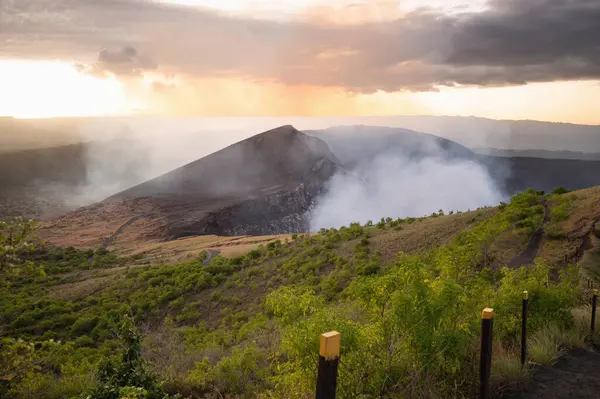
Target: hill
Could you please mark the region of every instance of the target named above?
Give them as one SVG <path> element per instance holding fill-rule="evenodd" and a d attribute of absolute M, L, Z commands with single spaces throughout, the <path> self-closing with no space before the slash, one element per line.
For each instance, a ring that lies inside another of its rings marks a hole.
<path fill-rule="evenodd" d="M 596 153 L 600 151 L 600 125 L 584 125 L 526 120 L 497 120 L 478 117 L 434 116 L 394 116 L 392 117 L 368 117 L 369 124 L 382 124 L 386 126 L 395 126 L 429 133 L 449 139 L 471 148 L 492 148 L 514 150 L 522 150 L 539 149 L 549 151 L 566 151 L 590 153 Z"/>
<path fill-rule="evenodd" d="M 0 157 L 0 219 L 15 216 L 33 217 L 37 219 L 57 217 L 82 205 L 88 205 L 103 199 L 119 190 L 145 180 L 148 163 L 146 150 L 129 136 L 127 130 L 123 130 L 119 137 L 92 142 L 77 143 L 58 147 L 39 148 L 3 153 Z"/>
<path fill-rule="evenodd" d="M 590 187 L 600 184 L 600 161 L 590 161 L 566 159 L 552 159 L 517 157 L 512 158 L 498 157 L 487 157 L 482 160 L 488 167 L 493 178 L 498 181 L 507 193 L 513 195 L 529 188 L 550 192 L 557 187 L 566 187 L 571 190 L 576 190 Z"/>
<path fill-rule="evenodd" d="M 204 247 L 206 251 L 184 260 L 159 256 L 162 247 L 170 257 L 176 241 L 120 257 L 106 251 L 44 247 L 23 251 L 0 281 L 0 320 L 4 336 L 24 339 L 21 343 L 2 340 L 4 354 L 21 366 L 16 371 L 0 362 L 0 392 L 10 392 L 12 396 L 56 398 L 87 392 L 105 379 L 91 380 L 89 371 L 104 357 L 118 359 L 122 347 L 110 332 L 123 325 L 121 314 L 133 314 L 141 329 L 144 360 L 164 383 L 161 389 L 188 397 L 207 398 L 218 391 L 223 397 L 258 398 L 299 398 L 312 395 L 319 334 L 333 329 L 342 332 L 342 358 L 338 380 L 339 397 L 432 397 L 472 396 L 477 385 L 477 363 L 481 309 L 489 305 L 496 310 L 494 358 L 491 375 L 495 392 L 522 387 L 536 364 L 551 364 L 560 356 L 556 348 L 585 346 L 590 310 L 579 306 L 587 300 L 586 277 L 598 282 L 600 187 L 570 193 L 545 195 L 530 190 L 514 197 L 507 205 L 448 215 L 436 213 L 427 218 L 387 219 L 361 226 L 357 224 L 308 235 L 294 235 L 285 241 L 268 238 L 249 252 L 228 257 L 218 255 L 219 247 Z M 531 365 L 521 372 L 515 338 L 519 336 L 520 297 L 526 288 L 530 296 L 529 332 Z M 24 352 L 17 346 L 38 342 L 39 351 Z M 156 389 L 148 380 L 136 380 L 137 386 Z"/>
<path fill-rule="evenodd" d="M 69 125 L 65 123 L 60 124 L 44 121 L 32 121 L 17 119 L 10 117 L 0 117 L 0 153 L 15 152 L 26 150 L 69 145 L 79 143 L 80 137 L 73 125 Z"/>
<path fill-rule="evenodd" d="M 40 149 L 33 149 L 2 154 L 0 158 L 0 218 L 19 216 L 35 217 L 50 216 L 57 216 L 72 209 L 63 194 L 72 191 L 77 187 L 85 183 L 87 175 L 87 166 L 86 149 L 83 144 L 74 144 L 65 146 Z"/>
<path fill-rule="evenodd" d="M 413 161 L 429 157 L 437 157 L 447 160 L 459 158 L 468 159 L 473 159 L 475 154 L 467 148 L 457 143 L 434 135 L 403 129 L 359 125 L 361 126 L 341 126 L 320 130 L 306 130 L 305 133 L 319 138 L 327 143 L 334 154 L 336 154 L 348 169 L 362 163 L 369 162 L 380 156 L 391 155 L 404 158 Z"/>
<path fill-rule="evenodd" d="M 61 240 L 71 236 L 84 237 L 84 244 L 94 246 L 102 239 L 111 241 L 126 230 L 145 239 L 157 240 L 200 235 L 258 235 L 288 233 L 307 231 L 308 218 L 306 214 L 330 177 L 343 168 L 324 142 L 299 132 L 291 126 L 284 126 L 249 138 L 152 180 L 131 188 L 94 205 L 76 210 L 49 224 L 45 229 L 46 237 L 52 241 L 54 236 Z"/>

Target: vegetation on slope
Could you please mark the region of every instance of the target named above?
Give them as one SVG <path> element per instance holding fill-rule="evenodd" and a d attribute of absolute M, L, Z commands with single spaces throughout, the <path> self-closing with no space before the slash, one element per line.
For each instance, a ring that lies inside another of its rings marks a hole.
<path fill-rule="evenodd" d="M 573 345 L 582 342 L 572 310 L 580 304 L 579 271 L 575 265 L 559 268 L 542 257 L 509 269 L 510 257 L 525 249 L 545 223 L 545 207 L 551 205 L 551 222 L 559 224 L 569 210 L 558 193 L 548 196 L 530 189 L 497 208 L 450 216 L 437 212 L 429 218 L 387 219 L 362 226 L 356 223 L 339 229 L 325 229 L 317 234 L 294 236 L 293 242 L 275 241 L 236 258 L 216 257 L 204 266 L 205 255 L 176 265 L 135 267 L 134 259 L 118 258 L 105 251 L 85 251 L 30 245 L 31 225 L 23 220 L 1 226 L 0 249 L 11 252 L 11 264 L 3 268 L 0 286 L 0 319 L 3 357 L 0 362 L 0 394 L 10 398 L 59 398 L 91 395 L 95 398 L 144 397 L 179 394 L 185 397 L 300 398 L 313 396 L 319 334 L 334 329 L 343 334 L 338 396 L 342 398 L 409 397 L 470 397 L 476 386 L 480 312 L 486 305 L 496 309 L 495 335 L 497 355 L 493 372 L 497 389 L 521 381 L 525 372 L 516 366 L 522 290 L 530 291 L 530 332 L 539 339 L 532 348 L 539 361 L 549 353 L 555 355 L 557 345 Z M 425 229 L 433 219 L 465 218 L 465 228 L 452 235 L 389 257 L 386 238 L 417 225 Z M 112 281 L 75 300 L 60 294 L 66 283 L 76 283 L 74 272 L 96 268 L 115 270 Z M 144 360 L 126 355 L 139 353 L 137 330 L 127 323 L 131 314 L 143 335 Z M 518 243 L 516 252 L 505 251 L 508 243 Z M 19 231 L 18 240 L 9 231 Z"/>

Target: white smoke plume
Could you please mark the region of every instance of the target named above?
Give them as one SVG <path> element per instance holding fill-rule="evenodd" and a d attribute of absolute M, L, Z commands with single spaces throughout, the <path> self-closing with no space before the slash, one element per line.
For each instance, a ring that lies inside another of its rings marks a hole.
<path fill-rule="evenodd" d="M 317 231 L 321 228 L 338 228 L 353 222 L 365 223 L 370 220 L 376 222 L 383 217 L 401 218 L 426 216 L 441 209 L 445 211 L 475 209 L 479 207 L 495 205 L 506 199 L 505 195 L 496 185 L 485 166 L 474 160 L 457 158 L 448 159 L 436 154 L 413 160 L 405 155 L 386 152 L 367 162 L 361 162 L 348 173 L 338 173 L 329 182 L 327 191 L 317 200 L 314 208 L 311 212 L 311 231 Z"/>

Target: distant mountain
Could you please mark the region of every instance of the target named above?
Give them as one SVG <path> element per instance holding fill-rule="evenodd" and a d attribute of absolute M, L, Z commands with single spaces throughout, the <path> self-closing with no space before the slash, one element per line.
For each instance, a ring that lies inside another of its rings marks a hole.
<path fill-rule="evenodd" d="M 500 157 L 521 157 L 532 158 L 555 159 L 587 160 L 595 161 L 600 160 L 600 153 L 589 153 L 578 151 L 579 152 L 571 151 L 554 151 L 530 149 L 531 150 L 515 150 L 491 148 L 475 148 L 474 151 L 479 154 L 490 155 Z"/>
<path fill-rule="evenodd" d="M 489 148 L 521 150 L 539 149 L 549 151 L 564 151 L 594 153 L 600 153 L 600 125 L 581 125 L 566 123 L 560 123 L 533 121 L 523 121 L 497 120 L 475 117 L 437 116 L 394 116 L 392 117 L 381 117 L 365 118 L 368 122 L 361 122 L 372 124 L 371 120 L 389 126 L 395 126 L 433 134 L 455 141 L 470 148 Z"/>
<path fill-rule="evenodd" d="M 66 124 L 59 125 L 45 120 L 37 121 L 32 121 L 17 119 L 9 117 L 0 117 L 0 154 L 25 150 L 69 145 L 79 143 L 81 139 L 77 131 L 73 126 L 66 128 Z"/>
<path fill-rule="evenodd" d="M 59 182 L 65 184 L 79 184 L 85 180 L 86 172 L 86 161 L 85 157 L 86 151 L 84 144 L 75 144 L 65 146 L 26 150 L 1 154 L 0 159 L 0 192 L 9 187 L 21 186 L 41 182 L 50 183 Z"/>
<path fill-rule="evenodd" d="M 383 155 L 390 155 L 399 156 L 413 161 L 427 157 L 435 157 L 445 159 L 461 158 L 472 159 L 476 156 L 471 150 L 455 142 L 436 136 L 400 128 L 392 128 L 360 125 L 358 126 L 345 126 L 333 127 L 322 130 L 308 130 L 303 132 L 325 141 L 346 167 L 350 168 L 362 162 L 367 162 Z"/>
<path fill-rule="evenodd" d="M 148 161 L 148 154 L 138 142 L 132 142 L 125 133 L 120 137 L 94 142 L 80 143 L 56 147 L 28 149 L 4 153 L 0 154 L 0 218 L 19 215 L 38 218 L 53 217 L 79 206 L 93 203 L 132 185 L 144 181 L 147 177 L 146 172 Z"/>
<path fill-rule="evenodd" d="M 487 165 L 491 175 L 500 187 L 510 196 L 530 188 L 549 192 L 560 186 L 574 190 L 600 185 L 600 161 L 571 160 L 567 159 L 550 159 L 519 157 L 512 158 L 504 157 L 482 156 L 481 161 Z"/>

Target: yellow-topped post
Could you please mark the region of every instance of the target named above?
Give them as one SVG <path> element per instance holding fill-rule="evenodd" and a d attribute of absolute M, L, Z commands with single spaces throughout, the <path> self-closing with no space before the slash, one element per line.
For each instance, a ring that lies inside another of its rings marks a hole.
<path fill-rule="evenodd" d="M 337 372 L 339 360 L 341 341 L 341 334 L 336 331 L 332 331 L 320 335 L 320 343 L 319 360 L 316 395 L 316 399 L 335 399 L 336 394 L 337 376 Z"/>
<path fill-rule="evenodd" d="M 492 334 L 493 328 L 494 310 L 491 308 L 485 308 L 482 312 L 482 330 L 481 341 L 480 364 L 480 399 L 487 399 L 489 396 L 489 383 L 491 371 L 492 353 Z"/>
<path fill-rule="evenodd" d="M 329 359 L 339 357 L 341 341 L 341 333 L 334 331 L 322 334 L 320 338 L 320 356 Z"/>
<path fill-rule="evenodd" d="M 494 315 L 494 310 L 491 308 L 485 308 L 482 312 L 482 319 L 493 319 Z"/>

